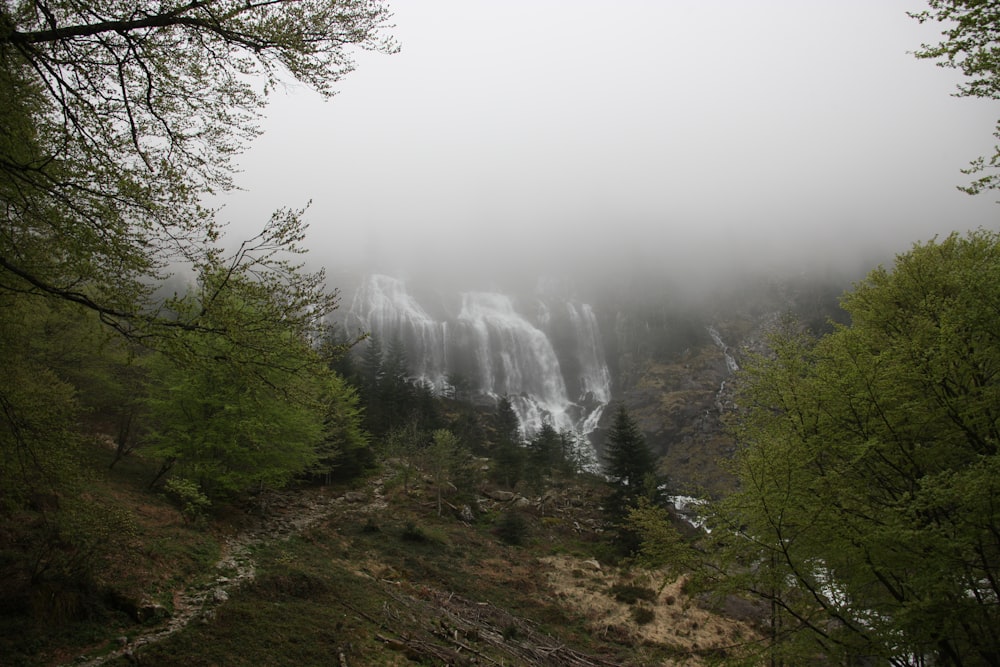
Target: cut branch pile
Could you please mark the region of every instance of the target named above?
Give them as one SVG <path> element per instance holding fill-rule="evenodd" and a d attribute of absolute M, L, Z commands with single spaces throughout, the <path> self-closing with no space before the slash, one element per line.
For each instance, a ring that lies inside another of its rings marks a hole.
<path fill-rule="evenodd" d="M 450 665 L 546 665 L 554 667 L 614 667 L 621 664 L 577 651 L 542 631 L 531 621 L 514 615 L 487 602 L 476 602 L 457 595 L 422 587 L 413 595 L 387 588 L 391 601 L 384 604 L 382 628 L 394 635 L 378 634 L 378 639 L 413 660 L 431 660 Z M 412 632 L 399 632 L 395 628 L 419 628 Z"/>

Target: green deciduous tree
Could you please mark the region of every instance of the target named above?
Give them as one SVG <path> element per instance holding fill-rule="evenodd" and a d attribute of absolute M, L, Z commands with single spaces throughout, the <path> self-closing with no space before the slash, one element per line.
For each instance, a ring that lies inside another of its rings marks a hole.
<path fill-rule="evenodd" d="M 909 14 L 920 22 L 935 21 L 944 24 L 943 40 L 937 44 L 925 44 L 916 53 L 917 57 L 937 60 L 940 66 L 959 70 L 966 78 L 966 82 L 958 86 L 958 96 L 1000 100 L 1000 32 L 996 29 L 1000 22 L 1000 7 L 995 2 L 979 0 L 927 0 L 931 9 Z M 987 173 L 961 189 L 971 194 L 977 194 L 985 189 L 995 190 L 1000 187 L 1000 145 L 990 158 L 980 157 L 964 172 L 970 174 Z M 1000 121 L 993 135 L 1000 140 Z"/>
<path fill-rule="evenodd" d="M 325 95 L 352 66 L 349 46 L 390 51 L 396 47 L 381 36 L 389 14 L 380 3 L 363 0 L 245 1 L 241 0 L 145 1 L 126 3 L 109 0 L 81 3 L 58 0 L 28 0 L 0 5 L 0 83 L 4 91 L 0 113 L 0 198 L 4 203 L 0 234 L 0 289 L 65 299 L 98 311 L 107 322 L 127 331 L 151 322 L 163 323 L 150 308 L 150 282 L 175 262 L 203 264 L 222 232 L 213 212 L 202 207 L 203 195 L 231 188 L 232 159 L 257 132 L 256 121 L 269 93 L 284 75 L 307 84 Z"/>
<path fill-rule="evenodd" d="M 119 360 L 115 344 L 93 316 L 58 302 L 33 302 L 0 291 L 0 352 L 5 362 L 0 364 L 0 534 L 0 578 L 4 583 L 3 613 L 31 617 L 49 627 L 82 617 L 94 606 L 98 594 L 95 585 L 107 556 L 129 540 L 131 526 L 127 513 L 93 492 L 89 471 L 81 464 L 85 446 L 94 446 L 93 437 L 81 431 L 81 424 L 109 416 L 109 399 L 118 395 L 111 377 Z"/>
<path fill-rule="evenodd" d="M 5 363 L 0 364 L 0 511 L 7 512 L 21 507 L 34 495 L 51 493 L 65 483 L 72 472 L 75 452 L 82 438 L 74 427 L 81 413 L 81 407 L 73 387 L 48 363 L 53 359 L 29 353 L 47 342 L 43 333 L 44 320 L 48 319 L 48 309 L 31 311 L 24 308 L 25 303 L 6 294 L 0 294 L 0 307 L 4 311 L 0 321 L 0 343 L 3 347 Z"/>
<path fill-rule="evenodd" d="M 232 159 L 253 138 L 268 95 L 283 78 L 303 82 L 325 95 L 352 66 L 350 48 L 395 50 L 382 35 L 390 15 L 378 0 L 151 0 L 121 1 L 11 0 L 0 3 L 0 443 L 0 531 L 20 545 L 18 555 L 3 551 L 0 564 L 22 569 L 24 552 L 58 549 L 71 561 L 105 540 L 95 524 L 116 525 L 114 510 L 82 499 L 85 484 L 75 455 L 96 429 L 116 433 L 120 454 L 130 448 L 147 416 L 136 412 L 142 393 L 143 368 L 127 365 L 140 344 L 161 351 L 152 368 L 179 393 L 166 397 L 162 384 L 147 404 L 161 410 L 156 426 L 178 436 L 178 442 L 159 437 L 158 447 L 191 445 L 196 429 L 219 430 L 212 442 L 230 445 L 225 467 L 247 473 L 258 462 L 268 482 L 278 481 L 307 459 L 322 467 L 340 460 L 322 437 L 356 441 L 351 399 L 341 388 L 302 368 L 313 365 L 312 344 L 324 315 L 336 305 L 336 294 L 325 291 L 322 273 L 304 273 L 292 262 L 304 234 L 300 211 L 280 211 L 232 255 L 223 253 L 222 225 L 203 198 L 232 188 Z M 287 462 L 271 459 L 275 437 L 294 430 L 307 441 L 320 433 L 320 450 Z M 156 290 L 171 271 L 201 275 L 200 291 L 189 299 L 161 300 Z M 81 572 L 80 567 L 55 567 L 56 560 L 31 557 L 45 571 Z M 213 405 L 223 418 L 184 424 Z M 187 448 L 183 461 L 208 461 L 213 457 Z M 318 411 L 319 426 L 300 412 L 306 404 Z M 27 533 L 39 522 L 48 529 L 42 539 Z M 128 340 L 107 338 L 109 331 L 127 334 Z M 247 418 L 235 429 L 234 409 Z M 38 591 L 37 600 L 58 597 Z"/>
<path fill-rule="evenodd" d="M 476 478 L 469 451 L 463 447 L 457 437 L 449 429 L 436 429 L 432 434 L 431 441 L 424 453 L 424 459 L 434 482 L 438 516 L 442 514 L 446 486 L 453 487 L 459 494 L 468 494 L 474 489 Z"/>
<path fill-rule="evenodd" d="M 297 287 L 303 283 L 299 277 L 255 275 L 238 263 L 205 272 L 193 292 L 172 302 L 179 319 L 197 323 L 197 329 L 178 329 L 151 365 L 153 380 L 147 405 L 151 423 L 149 439 L 154 452 L 200 484 L 209 495 L 243 491 L 253 487 L 279 487 L 297 475 L 308 472 L 321 474 L 333 469 L 342 450 L 355 450 L 364 445 L 354 393 L 329 370 L 329 363 L 311 343 L 317 326 L 306 303 L 297 303 Z M 232 332 L 219 337 L 217 330 Z"/>
<path fill-rule="evenodd" d="M 144 2 L 28 0 L 0 4 L 0 292 L 8 301 L 5 315 L 43 310 L 47 301 L 64 303 L 97 314 L 104 324 L 150 345 L 171 340 L 171 331 L 188 330 L 237 341 L 241 333 L 227 328 L 234 319 L 208 316 L 216 302 L 207 298 L 196 312 L 164 306 L 154 293 L 159 282 L 179 266 L 205 273 L 221 266 L 263 276 L 260 283 L 280 286 L 274 303 L 284 302 L 286 314 L 307 309 L 318 322 L 335 304 L 336 296 L 325 293 L 322 274 L 304 274 L 288 264 L 286 252 L 296 253 L 304 231 L 298 211 L 279 211 L 257 236 L 227 260 L 220 249 L 221 225 L 202 203 L 204 195 L 231 188 L 232 158 L 257 132 L 255 121 L 269 94 L 282 77 L 303 81 L 325 95 L 353 65 L 348 50 L 353 47 L 392 51 L 396 47 L 382 36 L 389 14 L 381 3 L 362 0 Z M 16 365 L 21 352 L 14 334 L 0 342 L 0 366 Z M 0 415 L 8 432 L 20 429 L 17 416 L 32 411 L 30 401 Z M 41 380 L 49 375 L 44 359 L 34 359 L 37 370 L 25 376 Z"/>
<path fill-rule="evenodd" d="M 392 427 L 379 440 L 379 450 L 385 463 L 395 471 L 395 479 L 402 484 L 405 495 L 409 495 L 411 490 L 411 484 L 419 470 L 418 466 L 421 455 L 426 446 L 427 434 L 420 431 L 416 420 L 411 420 L 408 424 Z"/>
<path fill-rule="evenodd" d="M 735 430 L 742 446 L 735 461 L 741 489 L 715 506 L 715 539 L 730 557 L 727 583 L 767 601 L 772 609 L 771 657 L 773 661 L 799 665 L 807 656 L 893 665 L 991 665 L 1000 663 L 1000 606 L 1000 456 L 1000 234 L 982 231 L 922 244 L 899 256 L 891 270 L 878 268 L 842 299 L 852 323 L 816 341 L 790 326 L 773 337 L 771 355 L 754 360 L 743 373 L 738 403 L 745 409 Z"/>

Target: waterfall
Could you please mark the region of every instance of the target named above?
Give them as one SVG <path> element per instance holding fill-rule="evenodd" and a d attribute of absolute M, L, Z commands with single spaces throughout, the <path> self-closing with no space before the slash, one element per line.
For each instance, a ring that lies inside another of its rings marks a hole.
<path fill-rule="evenodd" d="M 577 340 L 578 346 L 576 352 L 582 368 L 581 379 L 581 392 L 577 400 L 592 400 L 605 405 L 610 401 L 610 390 L 611 382 L 610 373 L 605 360 L 596 317 L 590 304 L 578 304 L 567 301 L 566 306 L 573 330 L 578 332 Z"/>
<path fill-rule="evenodd" d="M 397 336 L 410 353 L 409 360 L 414 375 L 439 390 L 445 385 L 447 323 L 435 321 L 407 291 L 403 282 L 388 276 L 376 274 L 368 277 L 354 295 L 348 314 L 366 331 L 374 332 L 386 341 Z"/>
<path fill-rule="evenodd" d="M 725 344 L 718 330 L 713 326 L 709 325 L 707 328 L 709 334 L 716 346 L 722 350 L 725 358 L 727 370 L 730 374 L 735 373 L 740 370 L 739 366 L 735 358 L 732 354 L 729 346 Z M 718 410 L 721 414 L 724 410 L 726 391 L 726 380 L 723 379 L 716 394 L 715 405 Z"/>
<path fill-rule="evenodd" d="M 533 435 L 546 421 L 558 430 L 567 430 L 584 437 L 595 430 L 603 410 L 610 400 L 611 376 L 605 361 L 599 327 L 591 305 L 551 294 L 520 300 L 502 292 L 472 291 L 437 295 L 421 303 L 400 279 L 382 275 L 367 276 L 351 299 L 346 317 L 362 329 L 376 333 L 384 342 L 397 337 L 405 347 L 413 376 L 440 390 L 446 386 L 448 377 L 461 377 L 477 399 L 495 401 L 505 395 L 509 397 L 526 435 Z"/>
<path fill-rule="evenodd" d="M 730 373 L 734 373 L 739 371 L 739 366 L 735 358 L 731 353 L 729 346 L 725 344 L 718 330 L 713 326 L 708 326 L 708 332 L 714 343 L 723 351 L 727 367 Z"/>
<path fill-rule="evenodd" d="M 468 331 L 482 377 L 478 388 L 484 393 L 494 397 L 506 396 L 528 398 L 543 412 L 551 414 L 557 428 L 571 425 L 557 423 L 564 407 L 569 402 L 560 363 L 554 347 L 544 332 L 537 328 L 516 310 L 509 296 L 494 293 L 470 292 L 461 295 L 462 306 L 457 323 Z M 533 430 L 542 424 L 523 424 Z"/>

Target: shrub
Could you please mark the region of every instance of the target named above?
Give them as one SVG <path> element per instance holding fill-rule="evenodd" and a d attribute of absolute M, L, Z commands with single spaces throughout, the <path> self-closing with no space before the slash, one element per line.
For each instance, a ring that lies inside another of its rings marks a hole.
<path fill-rule="evenodd" d="M 424 543 L 428 542 L 429 538 L 422 528 L 418 526 L 411 521 L 410 521 L 405 524 L 401 536 L 404 541 Z"/>
<path fill-rule="evenodd" d="M 504 543 L 517 546 L 523 544 L 525 538 L 527 533 L 527 524 L 523 516 L 518 511 L 508 511 L 503 514 L 497 527 L 496 531 L 497 535 Z"/>
<path fill-rule="evenodd" d="M 165 483 L 164 488 L 170 498 L 178 504 L 182 515 L 187 523 L 198 523 L 204 519 L 211 505 L 211 501 L 201 490 L 196 482 L 184 478 L 172 477 Z"/>
<path fill-rule="evenodd" d="M 640 606 L 633 608 L 631 615 L 636 624 L 641 625 L 645 625 L 651 623 L 655 618 L 655 613 L 651 608 Z"/>
<path fill-rule="evenodd" d="M 647 587 L 618 583 L 611 586 L 611 593 L 617 601 L 627 604 L 634 604 L 640 600 L 644 600 L 650 602 L 655 602 L 656 598 L 656 591 Z"/>
<path fill-rule="evenodd" d="M 447 535 L 436 529 L 419 526 L 408 520 L 402 530 L 401 537 L 404 541 L 423 544 L 434 545 L 442 545 L 447 546 L 449 542 Z"/>

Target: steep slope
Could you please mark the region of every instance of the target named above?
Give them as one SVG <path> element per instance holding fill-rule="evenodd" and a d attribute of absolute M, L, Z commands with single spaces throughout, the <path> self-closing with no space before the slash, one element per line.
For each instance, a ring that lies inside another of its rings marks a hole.
<path fill-rule="evenodd" d="M 359 489 L 333 494 L 305 490 L 299 499 L 289 497 L 273 516 L 274 530 L 252 527 L 255 574 L 227 587 L 225 595 L 213 594 L 190 623 L 164 634 L 154 626 L 123 635 L 122 647 L 86 664 L 200 665 L 303 664 L 375 665 L 436 664 L 485 664 L 608 667 L 615 665 L 698 665 L 758 638 L 751 617 L 719 615 L 685 594 L 681 580 L 661 589 L 662 579 L 657 573 L 610 565 L 594 557 L 604 550 L 598 504 L 603 489 L 595 479 L 568 480 L 538 499 L 487 491 L 472 519 L 464 521 L 457 510 L 438 517 L 429 484 L 421 484 L 405 493 L 391 481 L 391 469 Z M 504 544 L 493 535 L 502 515 L 515 510 L 526 523 L 521 547 Z M 295 526 L 287 521 L 288 510 L 299 508 L 315 522 Z"/>
<path fill-rule="evenodd" d="M 782 317 L 792 316 L 818 334 L 828 329 L 831 321 L 843 321 L 837 298 L 851 284 L 846 277 L 836 276 L 751 279 L 695 300 L 666 291 L 659 294 L 649 291 L 631 296 L 620 295 L 604 305 L 602 325 L 613 334 L 607 338 L 607 356 L 614 375 L 614 397 L 623 402 L 637 420 L 654 452 L 660 457 L 661 469 L 673 492 L 720 494 L 731 488 L 732 480 L 720 464 L 733 453 L 735 443 L 726 431 L 725 418 L 734 410 L 733 391 L 737 371 L 747 355 L 764 351 L 767 333 Z M 593 438 L 599 447 L 602 435 L 599 431 Z"/>

